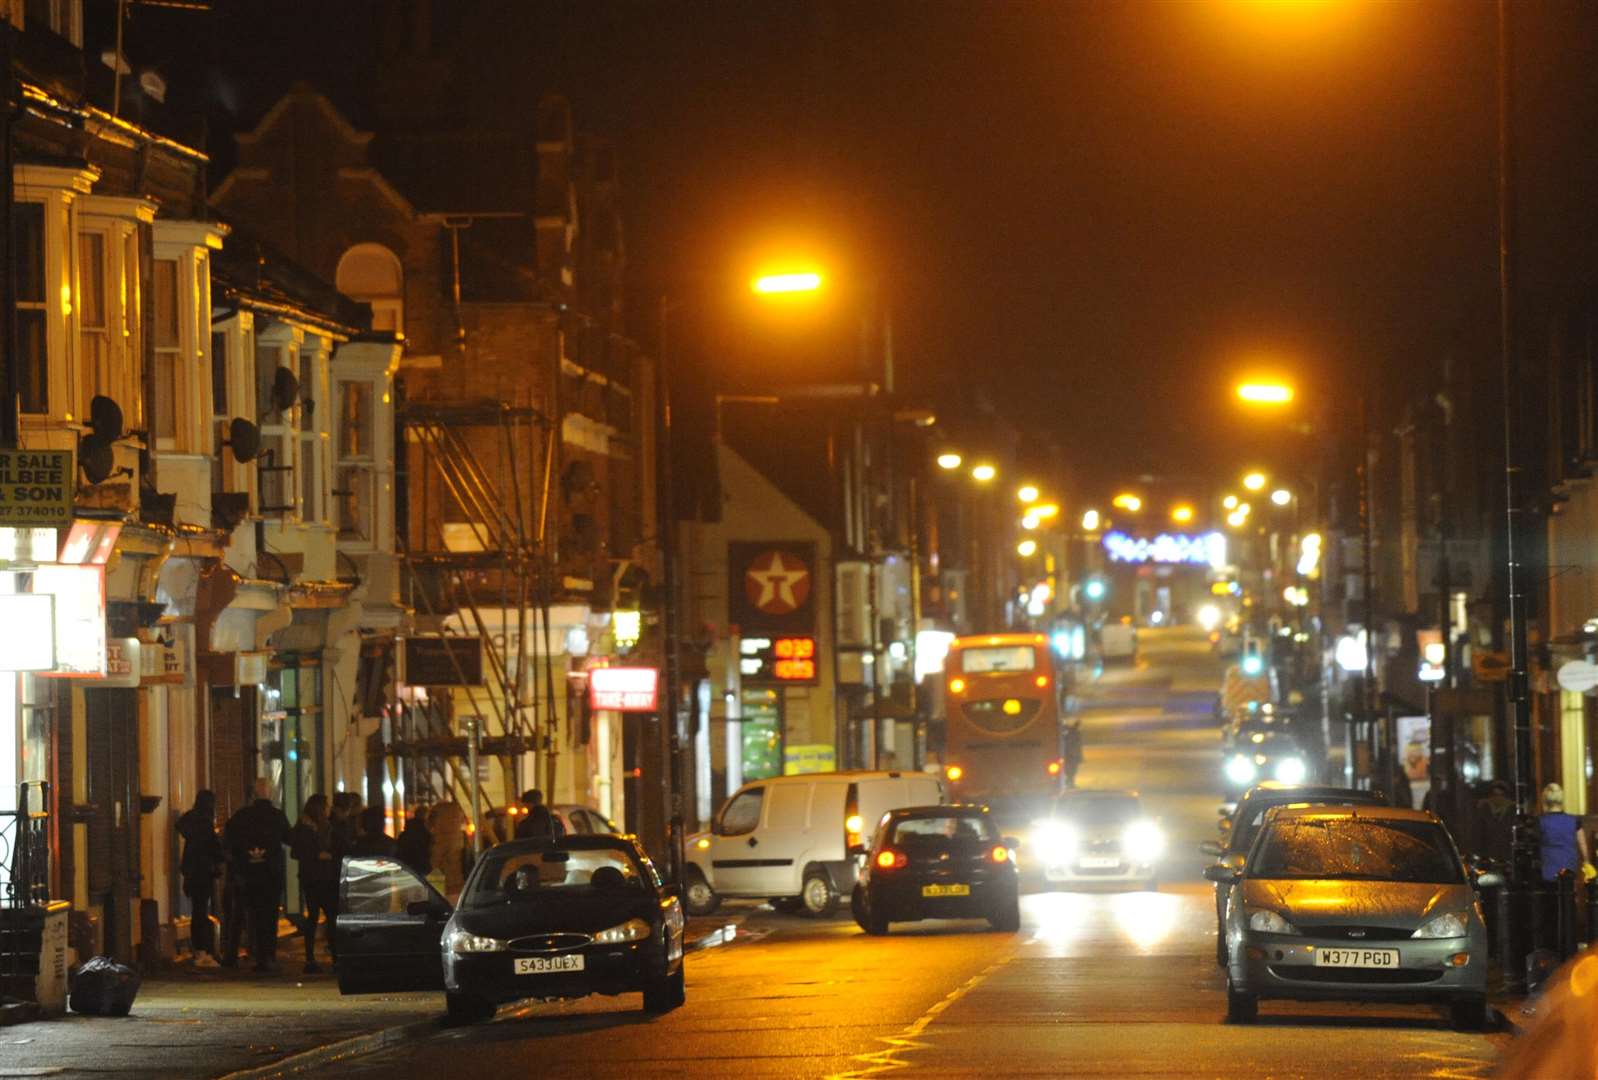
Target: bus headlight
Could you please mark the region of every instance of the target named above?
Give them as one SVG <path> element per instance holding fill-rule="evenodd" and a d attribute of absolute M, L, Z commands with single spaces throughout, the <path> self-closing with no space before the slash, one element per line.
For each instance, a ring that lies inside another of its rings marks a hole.
<path fill-rule="evenodd" d="M 1224 769 L 1226 777 L 1231 783 L 1238 785 L 1245 785 L 1250 783 L 1256 778 L 1258 771 L 1257 766 L 1245 756 L 1237 755 L 1228 760 Z"/>
<path fill-rule="evenodd" d="M 1307 773 L 1305 762 L 1301 758 L 1292 757 L 1283 759 L 1277 763 L 1274 771 L 1275 779 L 1284 784 L 1295 785 L 1303 782 Z"/>

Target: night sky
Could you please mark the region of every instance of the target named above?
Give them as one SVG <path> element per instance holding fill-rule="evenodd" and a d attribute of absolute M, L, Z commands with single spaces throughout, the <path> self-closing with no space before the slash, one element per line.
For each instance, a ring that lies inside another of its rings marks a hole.
<path fill-rule="evenodd" d="M 1239 416 L 1226 391 L 1237 374 L 1264 365 L 1296 381 L 1309 416 L 1324 430 L 1350 426 L 1355 393 L 1369 371 L 1394 400 L 1448 358 L 1492 353 L 1496 322 L 1494 7 L 1484 2 L 907 3 L 580 3 L 452 4 L 473 75 L 463 91 L 480 123 L 526 124 L 538 92 L 557 89 L 571 98 L 578 127 L 616 142 L 623 162 L 630 262 L 641 316 L 658 288 L 724 298 L 710 283 L 738 279 L 771 234 L 803 238 L 847 281 L 875 280 L 894 311 L 901 373 L 950 420 L 980 394 L 1036 435 L 1059 442 L 1074 467 L 1107 483 L 1138 474 L 1226 469 L 1259 449 L 1259 425 Z M 1590 288 L 1590 270 L 1561 273 L 1558 252 L 1586 268 L 1592 236 L 1563 233 L 1562 210 L 1590 200 L 1592 127 L 1571 126 L 1593 114 L 1595 19 L 1591 4 L 1514 4 L 1523 22 L 1524 199 L 1539 211 L 1525 236 L 1554 250 L 1551 288 Z M 374 3 L 236 2 L 221 21 L 216 65 L 205 81 L 216 152 L 225 162 L 227 129 L 251 124 L 293 77 L 309 77 L 350 98 L 377 54 L 361 43 Z"/>

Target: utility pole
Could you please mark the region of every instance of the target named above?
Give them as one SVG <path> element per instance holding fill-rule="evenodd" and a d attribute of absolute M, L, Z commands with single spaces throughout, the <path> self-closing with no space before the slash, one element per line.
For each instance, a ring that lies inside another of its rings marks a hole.
<path fill-rule="evenodd" d="M 0 447 L 13 449 L 19 446 L 20 368 L 15 332 L 13 237 L 13 149 L 12 126 L 16 101 L 16 82 L 13 69 L 13 28 L 8 11 L 0 20 L 0 78 L 4 79 L 0 99 L 0 341 L 3 345 L 3 359 L 0 363 Z"/>
<path fill-rule="evenodd" d="M 679 721 L 680 614 L 678 608 L 677 525 L 673 478 L 674 474 L 671 397 L 670 317 L 673 306 L 669 295 L 662 295 L 659 304 L 659 334 L 656 373 L 656 418 L 657 531 L 661 553 L 663 587 L 662 623 L 664 642 L 663 685 L 657 714 L 664 729 L 666 799 L 664 807 L 669 817 L 666 833 L 669 880 L 680 887 L 683 883 L 684 843 L 684 815 L 682 781 L 682 752 Z"/>

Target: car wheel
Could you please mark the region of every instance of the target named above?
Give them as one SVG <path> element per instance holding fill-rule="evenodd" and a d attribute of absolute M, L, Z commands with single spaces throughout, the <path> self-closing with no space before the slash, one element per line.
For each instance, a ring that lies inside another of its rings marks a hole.
<path fill-rule="evenodd" d="M 1236 989 L 1230 977 L 1227 979 L 1227 1021 L 1236 1024 L 1246 1024 L 1254 1022 L 1258 1015 L 1258 1000 L 1257 996 Z"/>
<path fill-rule="evenodd" d="M 459 1023 L 473 1023 L 491 1019 L 497 1010 L 493 1003 L 474 995 L 454 992 L 446 992 L 446 1006 L 449 1020 Z"/>
<path fill-rule="evenodd" d="M 646 1012 L 659 1014 L 671 1011 L 683 1005 L 685 1001 L 685 975 L 683 966 L 679 966 L 675 973 L 658 980 L 654 980 L 645 988 L 643 996 L 643 1007 Z"/>
<path fill-rule="evenodd" d="M 828 874 L 819 869 L 812 869 L 806 873 L 802 885 L 801 898 L 805 911 L 813 917 L 824 918 L 835 914 L 841 899 Z"/>
<path fill-rule="evenodd" d="M 863 900 L 863 891 L 860 886 L 856 885 L 851 892 L 850 901 L 850 912 L 856 922 L 862 929 L 866 928 Z"/>
<path fill-rule="evenodd" d="M 869 907 L 863 906 L 860 924 L 867 934 L 874 936 L 886 936 L 889 932 L 889 922 L 885 917 L 881 917 L 871 912 Z"/>
<path fill-rule="evenodd" d="M 1492 1018 L 1486 995 L 1472 995 L 1470 997 L 1452 1002 L 1450 1006 L 1450 1016 L 1453 1026 L 1458 1030 L 1470 1032 L 1479 1032 L 1489 1027 Z"/>
<path fill-rule="evenodd" d="M 1011 899 L 996 912 L 989 916 L 989 922 L 994 930 L 1004 933 L 1015 933 L 1019 931 L 1021 923 L 1018 897 Z"/>
<path fill-rule="evenodd" d="M 703 874 L 698 868 L 691 865 L 685 868 L 683 902 L 688 915 L 700 916 L 714 913 L 720 905 L 721 899 L 710 886 Z"/>

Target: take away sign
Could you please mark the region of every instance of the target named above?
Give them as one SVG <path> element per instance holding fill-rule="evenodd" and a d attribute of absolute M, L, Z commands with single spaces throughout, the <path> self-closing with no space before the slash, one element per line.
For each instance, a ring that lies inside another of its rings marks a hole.
<path fill-rule="evenodd" d="M 73 450 L 26 450 L 0 449 L 0 526 L 19 527 L 62 527 L 70 525 L 76 479 Z"/>
<path fill-rule="evenodd" d="M 591 707 L 595 710 L 627 712 L 655 712 L 657 708 L 658 669 L 651 667 L 596 667 L 588 672 Z"/>

